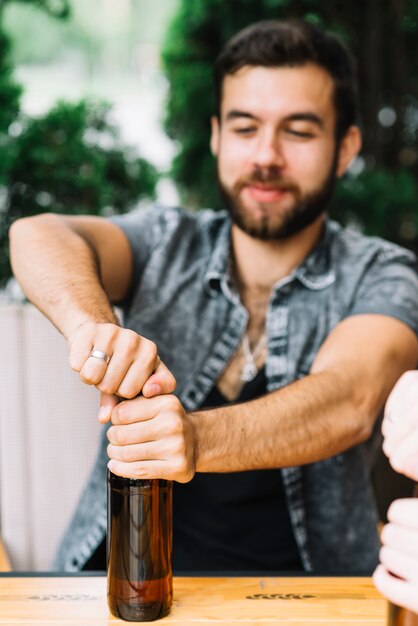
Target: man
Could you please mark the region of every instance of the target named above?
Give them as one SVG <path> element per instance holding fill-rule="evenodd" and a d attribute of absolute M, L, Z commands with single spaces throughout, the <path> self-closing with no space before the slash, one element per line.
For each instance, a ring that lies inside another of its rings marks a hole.
<path fill-rule="evenodd" d="M 356 124 L 355 88 L 350 55 L 336 38 L 305 22 L 261 22 L 242 31 L 227 44 L 214 65 L 218 110 L 212 121 L 211 150 L 217 159 L 219 183 L 227 212 L 190 214 L 180 210 L 155 207 L 110 220 L 88 217 L 41 216 L 16 222 L 11 231 L 12 265 L 29 298 L 48 316 L 69 341 L 70 363 L 84 381 L 102 391 L 100 420 L 113 422 L 107 433 L 110 470 L 124 477 L 174 479 L 174 568 L 185 571 L 313 570 L 334 573 L 371 572 L 377 561 L 376 515 L 368 476 L 378 414 L 398 377 L 417 362 L 418 290 L 414 255 L 396 246 L 344 230 L 324 217 L 335 179 L 342 175 L 361 146 L 360 132 Z M 106 527 L 105 440 L 96 466 L 62 546 L 55 567 L 74 570 L 104 565 L 103 542 Z M 127 329 L 118 328 L 110 302 L 123 304 Z M 128 399 L 118 405 L 115 396 Z"/>
<path fill-rule="evenodd" d="M 416 613 L 416 623 L 418 623 L 418 498 L 406 498 L 394 501 L 388 511 L 388 523 L 381 532 L 382 547 L 380 553 L 380 563 L 373 576 L 377 588 L 393 602 Z M 384 436 L 384 449 L 394 469 L 418 481 L 418 371 L 410 371 L 403 375 L 391 393 L 387 402 L 382 429 Z"/>

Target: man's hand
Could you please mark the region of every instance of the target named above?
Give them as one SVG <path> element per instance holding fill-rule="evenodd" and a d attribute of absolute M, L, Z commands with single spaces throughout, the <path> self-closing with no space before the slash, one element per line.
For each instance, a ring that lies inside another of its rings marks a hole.
<path fill-rule="evenodd" d="M 175 378 L 163 363 L 159 359 L 156 345 L 151 341 L 128 329 L 121 328 L 115 324 L 86 322 L 79 325 L 69 340 L 69 359 L 72 369 L 79 373 L 83 382 L 92 385 L 108 396 L 116 395 L 122 398 L 134 398 L 140 393 L 147 397 L 172 393 L 176 386 Z M 101 421 L 106 421 L 110 416 L 111 401 L 102 401 Z M 109 363 L 89 355 L 93 349 L 99 350 L 107 354 L 111 358 Z"/>
<path fill-rule="evenodd" d="M 193 425 L 178 399 L 172 395 L 161 395 L 153 398 L 140 397 L 122 402 L 113 408 L 111 416 L 112 425 L 109 429 L 107 435 L 109 441 L 108 452 L 110 459 L 108 467 L 114 474 L 136 479 L 160 479 L 174 480 L 184 483 L 192 479 L 195 472 L 197 450 Z"/>
<path fill-rule="evenodd" d="M 418 499 L 409 498 L 394 501 L 388 511 L 388 523 L 384 528 L 381 535 L 382 547 L 380 554 L 381 563 L 374 572 L 373 580 L 379 591 L 393 602 L 418 613 Z M 384 440 L 383 448 L 395 470 L 405 474 L 414 480 L 418 480 L 418 371 L 408 371 L 398 381 L 387 401 L 382 429 Z"/>

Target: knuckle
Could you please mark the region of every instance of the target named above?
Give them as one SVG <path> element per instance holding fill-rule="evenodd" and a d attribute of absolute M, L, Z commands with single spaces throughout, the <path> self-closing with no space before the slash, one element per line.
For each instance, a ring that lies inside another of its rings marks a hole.
<path fill-rule="evenodd" d="M 176 435 L 179 441 L 184 441 L 185 435 L 185 426 L 183 421 L 180 416 L 176 413 L 171 414 L 171 429 L 172 433 Z"/>
<path fill-rule="evenodd" d="M 139 479 L 148 477 L 145 469 L 142 465 L 138 464 L 133 464 L 132 467 L 132 472 L 135 478 Z"/>
<path fill-rule="evenodd" d="M 107 436 L 108 441 L 113 443 L 114 441 L 114 434 L 115 428 L 116 427 L 112 426 L 107 430 L 106 434 L 106 438 Z"/>
<path fill-rule="evenodd" d="M 101 377 L 101 378 L 96 385 L 99 390 L 106 394 L 110 396 L 114 394 L 118 389 L 120 383 L 120 379 L 116 376 L 112 376 L 107 373 L 106 375 Z"/>
<path fill-rule="evenodd" d="M 121 331 L 120 327 L 115 324 L 111 323 L 106 323 L 101 326 L 101 327 L 106 335 L 106 339 L 107 338 L 111 340 L 115 339 L 119 334 Z"/>
<path fill-rule="evenodd" d="M 133 331 L 128 329 L 124 329 L 123 338 L 123 343 L 127 350 L 132 351 L 136 350 L 138 348 L 139 342 L 139 335 Z"/>
<path fill-rule="evenodd" d="M 98 375 L 91 372 L 85 372 L 81 369 L 79 376 L 80 374 L 80 378 L 85 384 L 92 385 L 96 385 L 100 383 L 101 377 Z"/>
<path fill-rule="evenodd" d="M 116 393 L 117 389 L 117 388 L 113 382 L 109 381 L 100 381 L 100 380 L 94 383 L 96 386 L 98 390 L 107 395 L 112 395 Z"/>
<path fill-rule="evenodd" d="M 168 382 L 169 389 L 170 393 L 173 393 L 175 390 L 177 386 L 177 382 L 175 378 L 171 373 L 170 371 Z"/>
<path fill-rule="evenodd" d="M 185 459 L 186 457 L 186 448 L 185 441 L 184 437 L 177 437 L 176 440 L 176 450 L 178 455 Z"/>
<path fill-rule="evenodd" d="M 387 525 L 385 525 L 382 530 L 380 536 L 380 538 L 383 545 L 386 541 L 387 539 Z"/>
<path fill-rule="evenodd" d="M 122 445 L 124 442 L 123 432 L 121 428 L 117 427 L 112 427 L 108 432 L 108 438 L 111 443 L 111 444 L 118 445 Z"/>
<path fill-rule="evenodd" d="M 82 368 L 82 364 L 80 362 L 79 356 L 73 353 L 70 353 L 69 358 L 69 364 L 72 370 L 78 372 L 80 372 Z"/>
<path fill-rule="evenodd" d="M 184 457 L 178 457 L 173 463 L 173 468 L 174 472 L 177 477 L 184 477 L 188 472 L 188 468 L 186 460 Z"/>
<path fill-rule="evenodd" d="M 167 394 L 167 395 L 161 397 L 161 399 L 164 405 L 165 410 L 175 413 L 178 412 L 181 406 L 180 402 L 177 397 L 171 394 Z"/>
<path fill-rule="evenodd" d="M 157 346 L 153 341 L 149 340 L 144 340 L 143 351 L 144 349 L 144 355 L 146 355 L 147 360 L 153 364 L 155 361 L 158 355 L 158 351 Z"/>
<path fill-rule="evenodd" d="M 125 398 L 129 399 L 133 399 L 137 396 L 141 389 L 140 389 L 139 385 L 135 385 L 131 383 L 128 383 L 122 382 L 118 389 L 117 390 L 118 395 Z"/>

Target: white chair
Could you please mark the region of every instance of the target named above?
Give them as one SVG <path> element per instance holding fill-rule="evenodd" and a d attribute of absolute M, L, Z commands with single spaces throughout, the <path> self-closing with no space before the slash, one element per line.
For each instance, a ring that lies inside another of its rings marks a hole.
<path fill-rule="evenodd" d="M 96 455 L 101 426 L 97 421 L 98 403 L 98 391 L 83 384 L 69 366 L 66 342 L 50 322 L 29 304 L 1 304 L 0 309 L 0 531 L 14 571 L 40 571 L 49 569 L 62 533 L 68 523 Z"/>

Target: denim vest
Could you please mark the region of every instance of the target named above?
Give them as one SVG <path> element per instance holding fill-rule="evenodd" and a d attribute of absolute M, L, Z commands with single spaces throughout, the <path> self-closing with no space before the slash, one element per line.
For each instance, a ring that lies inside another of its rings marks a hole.
<path fill-rule="evenodd" d="M 131 292 L 124 306 L 125 325 L 157 343 L 160 357 L 176 377 L 178 397 L 187 411 L 197 410 L 240 344 L 248 322 L 248 313 L 241 303 L 230 275 L 230 220 L 225 212 L 205 211 L 190 213 L 183 210 L 153 206 L 111 219 L 126 233 L 134 254 L 134 275 Z M 308 374 L 319 348 L 336 324 L 348 316 L 371 313 L 393 316 L 418 332 L 418 282 L 414 254 L 379 238 L 366 237 L 327 220 L 318 244 L 300 266 L 273 286 L 266 316 L 268 347 L 266 370 L 269 391 L 276 390 Z M 335 574 L 370 574 L 378 560 L 377 516 L 370 480 L 373 453 L 380 444 L 378 419 L 373 434 L 368 441 L 333 457 L 299 467 L 283 467 L 282 474 L 292 527 L 305 570 Z M 103 539 L 106 531 L 106 431 L 105 427 L 96 464 L 60 547 L 54 566 L 56 570 L 78 571 Z M 263 419 L 263 415 L 255 415 L 253 419 Z"/>

